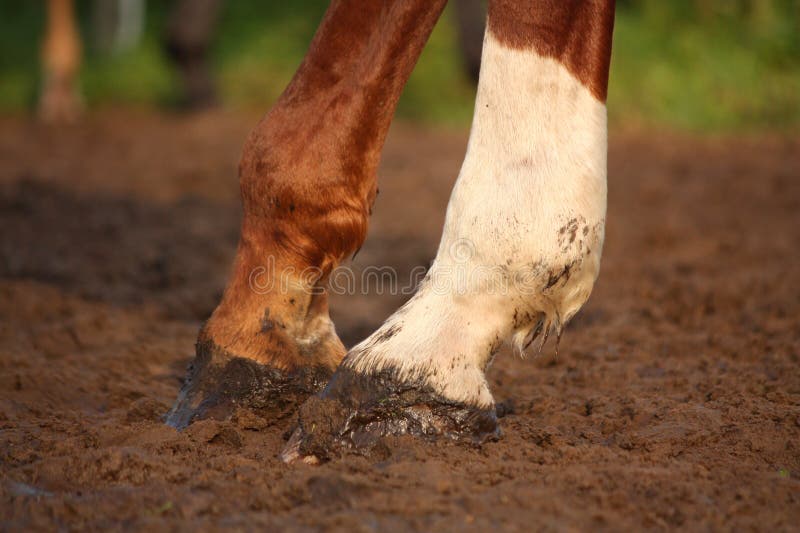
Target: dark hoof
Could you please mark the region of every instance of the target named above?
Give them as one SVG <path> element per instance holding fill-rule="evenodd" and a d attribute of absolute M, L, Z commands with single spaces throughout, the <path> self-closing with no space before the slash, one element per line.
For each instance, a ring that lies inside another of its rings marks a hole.
<path fill-rule="evenodd" d="M 445 437 L 474 444 L 479 444 L 499 437 L 500 433 L 495 408 L 484 409 L 446 400 L 423 384 L 402 382 L 395 377 L 395 373 L 386 371 L 371 375 L 364 375 L 340 366 L 321 394 L 310 397 L 300 408 L 298 425 L 281 455 L 282 460 L 287 463 L 299 459 L 312 464 L 329 459 L 342 449 L 369 449 L 383 436 L 411 435 L 428 438 Z"/>
<path fill-rule="evenodd" d="M 252 409 L 268 419 L 279 419 L 291 414 L 296 407 L 311 395 L 319 391 L 330 376 L 330 371 L 322 368 L 307 368 L 286 372 L 252 360 L 229 355 L 209 340 L 202 340 L 197 343 L 196 356 L 188 369 L 186 379 L 174 405 L 166 417 L 166 424 L 181 430 L 196 420 L 207 419 L 226 420 L 240 407 Z"/>

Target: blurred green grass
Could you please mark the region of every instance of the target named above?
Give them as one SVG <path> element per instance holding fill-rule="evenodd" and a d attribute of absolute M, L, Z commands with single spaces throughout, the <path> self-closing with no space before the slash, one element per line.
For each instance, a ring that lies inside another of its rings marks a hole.
<path fill-rule="evenodd" d="M 612 123 L 632 122 L 698 131 L 762 130 L 795 130 L 800 124 L 800 0 L 619 0 L 614 40 L 609 108 Z"/>
<path fill-rule="evenodd" d="M 800 125 L 800 0 L 619 0 L 609 98 L 609 110 L 612 126 L 631 125 L 708 132 L 781 130 L 796 131 Z M 213 50 L 213 60 L 223 101 L 227 106 L 266 109 L 280 93 L 301 60 L 328 0 L 296 0 L 289 2 L 254 0 L 227 0 Z M 161 50 L 160 42 L 169 2 L 162 0 L 148 1 L 146 32 L 139 47 L 114 56 L 98 54 L 86 38 L 85 64 L 81 78 L 83 92 L 89 106 L 112 104 L 167 105 L 177 98 L 177 80 Z M 475 91 L 461 67 L 452 10 L 449 6 L 425 49 L 400 101 L 398 116 L 428 123 L 462 126 L 470 122 Z M 24 112 L 32 107 L 37 94 L 39 40 L 43 26 L 43 1 L 1 0 L 0 5 L 0 112 Z M 89 35 L 90 2 L 78 0 L 83 35 Z"/>

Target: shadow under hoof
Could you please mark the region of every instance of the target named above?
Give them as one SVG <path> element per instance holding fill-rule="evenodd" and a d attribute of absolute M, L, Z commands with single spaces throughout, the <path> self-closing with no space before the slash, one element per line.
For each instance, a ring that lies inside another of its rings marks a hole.
<path fill-rule="evenodd" d="M 276 420 L 291 414 L 309 396 L 321 390 L 331 375 L 330 371 L 322 367 L 304 368 L 288 372 L 248 359 L 230 355 L 209 340 L 200 340 L 197 345 L 195 358 L 189 366 L 186 379 L 172 408 L 165 418 L 166 424 L 181 430 L 193 422 L 204 419 L 226 420 L 239 408 L 247 408 L 255 411 L 265 418 Z"/>
<path fill-rule="evenodd" d="M 340 366 L 322 393 L 311 397 L 300 407 L 298 425 L 281 455 L 282 461 L 289 462 L 302 458 L 306 462 L 314 463 L 332 458 L 342 449 L 370 449 L 384 436 L 411 435 L 426 438 L 444 437 L 477 445 L 500 437 L 495 407 L 484 409 L 446 400 L 424 384 L 398 380 L 395 372 L 385 371 L 370 375 L 365 375 Z"/>

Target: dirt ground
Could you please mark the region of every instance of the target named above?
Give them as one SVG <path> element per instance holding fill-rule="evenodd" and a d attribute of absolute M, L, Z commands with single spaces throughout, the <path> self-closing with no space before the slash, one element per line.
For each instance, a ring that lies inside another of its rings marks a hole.
<path fill-rule="evenodd" d="M 177 393 L 199 327 L 219 297 L 237 239 L 239 213 L 235 165 L 245 136 L 258 117 L 212 114 L 192 118 L 105 110 L 78 127 L 50 130 L 14 117 L 0 121 L 0 530 L 43 529 L 213 529 L 470 530 L 685 529 L 696 530 L 797 530 L 800 519 L 800 139 L 700 139 L 637 133 L 611 135 L 608 226 L 602 273 L 589 304 L 568 328 L 556 358 L 550 344 L 540 356 L 524 360 L 502 353 L 488 374 L 496 397 L 514 408 L 501 422 L 505 436 L 478 449 L 448 442 L 427 443 L 407 438 L 389 438 L 379 454 L 353 454 L 318 467 L 282 464 L 278 458 L 290 420 L 269 423 L 243 413 L 232 422 L 201 422 L 180 433 L 159 422 Z M 393 129 L 385 152 L 371 233 L 354 266 L 396 266 L 402 276 L 428 264 L 435 252 L 448 195 L 465 150 L 466 132 L 431 131 L 400 125 Z M 332 312 L 345 343 L 359 341 L 401 303 L 402 297 L 372 294 L 335 298 Z"/>

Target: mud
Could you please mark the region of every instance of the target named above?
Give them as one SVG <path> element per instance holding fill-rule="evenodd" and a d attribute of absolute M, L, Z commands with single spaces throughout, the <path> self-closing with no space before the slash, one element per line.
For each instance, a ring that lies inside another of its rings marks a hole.
<path fill-rule="evenodd" d="M 196 346 L 196 355 L 187 370 L 187 376 L 176 401 L 164 419 L 167 424 L 178 429 L 183 429 L 193 422 L 206 419 L 229 420 L 239 409 L 249 409 L 269 423 L 274 423 L 294 414 L 299 405 L 314 393 L 320 392 L 331 376 L 331 371 L 321 367 L 302 368 L 289 371 L 285 371 L 244 358 L 233 356 L 202 335 Z"/>
<path fill-rule="evenodd" d="M 594 529 L 791 530 L 800 522 L 800 177 L 799 139 L 704 139 L 643 132 L 611 135 L 608 223 L 602 270 L 593 298 L 564 332 L 557 358 L 550 340 L 539 357 L 523 360 L 501 349 L 487 375 L 504 417 L 498 420 L 504 436 L 479 446 L 398 436 L 381 440 L 370 454 L 350 453 L 317 467 L 283 464 L 278 457 L 291 429 L 292 416 L 273 422 L 248 409 L 237 409 L 229 421 L 205 420 L 179 432 L 161 422 L 178 392 L 200 327 L 218 300 L 236 243 L 239 215 L 236 167 L 243 140 L 258 117 L 211 114 L 192 118 L 106 111 L 73 128 L 51 131 L 17 118 L 0 120 L 0 530 L 113 529 L 466 530 Z M 423 130 L 401 125 L 391 132 L 380 173 L 381 186 L 368 239 L 353 264 L 357 272 L 370 265 L 395 266 L 402 279 L 434 258 L 449 192 L 465 149 L 467 133 Z M 348 346 L 364 338 L 408 296 L 371 293 L 333 297 L 332 308 L 338 331 Z"/>
<path fill-rule="evenodd" d="M 445 438 L 478 445 L 500 436 L 495 408 L 483 409 L 446 400 L 420 380 L 401 379 L 395 369 L 386 369 L 367 375 L 341 365 L 320 394 L 312 398 L 298 409 L 297 427 L 281 457 L 286 461 L 309 457 L 315 462 L 329 460 L 340 456 L 342 448 L 369 454 L 382 437 L 408 435 L 426 439 Z"/>

